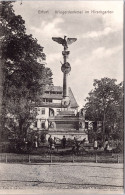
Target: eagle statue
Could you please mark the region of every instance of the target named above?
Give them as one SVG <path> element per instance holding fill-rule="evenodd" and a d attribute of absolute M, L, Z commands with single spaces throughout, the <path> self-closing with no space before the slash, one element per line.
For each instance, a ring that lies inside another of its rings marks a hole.
<path fill-rule="evenodd" d="M 78 39 L 76 38 L 68 38 L 66 39 L 67 36 L 64 36 L 64 39 L 60 37 L 52 37 L 52 40 L 57 42 L 58 43 L 63 45 L 64 46 L 64 50 L 68 49 L 68 45 L 69 45 L 76 41 Z"/>

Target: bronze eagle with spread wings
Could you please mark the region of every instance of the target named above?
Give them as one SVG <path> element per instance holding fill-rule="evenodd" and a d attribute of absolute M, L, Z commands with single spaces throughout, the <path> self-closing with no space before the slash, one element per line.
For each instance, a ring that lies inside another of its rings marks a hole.
<path fill-rule="evenodd" d="M 68 45 L 69 45 L 76 41 L 78 39 L 76 38 L 68 38 L 66 39 L 67 36 L 64 36 L 64 39 L 60 37 L 52 37 L 52 40 L 57 42 L 58 43 L 63 45 L 64 47 L 64 49 L 68 49 Z"/>

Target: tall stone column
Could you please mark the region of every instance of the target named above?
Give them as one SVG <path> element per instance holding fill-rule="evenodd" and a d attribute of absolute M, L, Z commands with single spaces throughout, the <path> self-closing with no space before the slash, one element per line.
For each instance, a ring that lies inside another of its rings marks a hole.
<path fill-rule="evenodd" d="M 63 76 L 63 97 L 65 97 L 63 98 L 68 97 L 68 74 L 64 73 Z"/>
<path fill-rule="evenodd" d="M 69 45 L 76 41 L 78 39 L 74 38 L 66 38 L 66 36 L 64 36 L 64 39 L 59 37 L 52 37 L 53 41 L 55 41 L 60 44 L 63 44 L 61 45 L 65 48 L 64 49 L 62 52 L 64 62 L 63 63 L 61 69 L 63 73 L 63 98 L 61 104 L 62 102 L 62 107 L 67 108 L 68 108 L 68 107 L 70 104 L 70 102 L 68 94 L 68 75 L 71 70 L 71 66 L 70 65 L 67 61 L 67 59 L 70 53 L 68 50 L 68 45 Z"/>
<path fill-rule="evenodd" d="M 68 56 L 70 52 L 65 49 L 64 50 L 62 53 L 64 61 L 64 63 L 62 65 L 61 69 L 63 73 L 63 93 L 62 106 L 64 107 L 68 107 L 70 104 L 69 96 L 68 91 L 68 75 L 71 70 L 71 66 L 70 65 L 67 61 Z"/>

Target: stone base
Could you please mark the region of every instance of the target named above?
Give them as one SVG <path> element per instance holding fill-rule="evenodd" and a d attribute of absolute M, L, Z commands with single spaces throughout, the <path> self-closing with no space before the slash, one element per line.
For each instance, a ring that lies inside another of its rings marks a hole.
<path fill-rule="evenodd" d="M 48 141 L 48 137 L 51 135 L 52 139 L 54 139 L 54 137 L 61 139 L 62 139 L 64 135 L 66 138 L 67 139 L 72 139 L 73 141 L 74 137 L 78 140 L 81 141 L 82 141 L 85 137 L 87 142 L 88 140 L 88 135 L 84 132 L 79 132 L 73 131 L 75 132 L 63 131 L 48 131 L 47 135 L 46 133 L 46 138 Z"/>

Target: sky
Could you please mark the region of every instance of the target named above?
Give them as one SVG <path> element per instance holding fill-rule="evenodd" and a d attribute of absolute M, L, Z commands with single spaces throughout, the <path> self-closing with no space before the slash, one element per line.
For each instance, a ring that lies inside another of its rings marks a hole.
<path fill-rule="evenodd" d="M 63 74 L 61 71 L 61 62 L 63 62 L 62 52 L 63 48 L 62 45 L 58 44 L 52 40 L 52 37 L 64 37 L 64 35 L 70 38 L 77 38 L 77 41 L 70 45 L 69 48 L 70 53 L 68 61 L 71 66 L 71 71 L 68 77 L 68 84 L 71 88 L 78 103 L 80 108 L 85 104 L 85 99 L 93 88 L 93 83 L 94 79 L 100 79 L 104 77 L 115 78 L 119 84 L 123 79 L 123 1 L 61 1 L 57 0 L 55 1 L 22 1 L 22 6 L 20 1 L 14 2 L 14 7 L 15 13 L 22 16 L 25 21 L 25 25 L 27 30 L 27 34 L 31 34 L 37 39 L 39 44 L 44 47 L 44 51 L 46 55 L 46 60 L 47 66 L 52 70 L 53 74 L 53 81 L 54 85 L 59 86 L 63 86 Z M 68 13 L 62 14 L 66 11 L 79 11 L 80 13 L 66 12 Z M 104 11 L 100 12 L 97 11 Z"/>

